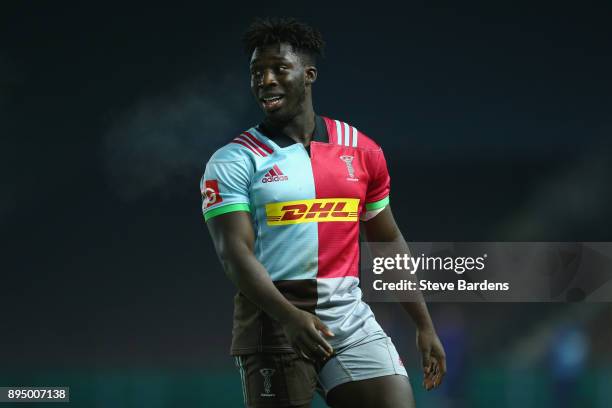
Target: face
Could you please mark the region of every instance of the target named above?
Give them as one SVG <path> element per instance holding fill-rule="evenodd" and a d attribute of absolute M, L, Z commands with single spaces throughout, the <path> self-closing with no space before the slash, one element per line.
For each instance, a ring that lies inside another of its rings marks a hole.
<path fill-rule="evenodd" d="M 311 85 L 316 78 L 316 68 L 306 64 L 299 54 L 295 52 L 290 44 L 283 44 L 272 45 L 256 48 L 252 56 L 250 64 L 251 80 L 251 89 L 258 103 L 262 108 L 267 118 L 278 120 L 288 120 L 303 111 L 305 105 L 309 99 Z"/>

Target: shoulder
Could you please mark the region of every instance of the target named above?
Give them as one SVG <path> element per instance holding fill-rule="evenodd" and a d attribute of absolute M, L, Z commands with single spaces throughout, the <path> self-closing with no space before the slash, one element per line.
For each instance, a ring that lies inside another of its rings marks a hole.
<path fill-rule="evenodd" d="M 251 127 L 237 135 L 225 145 L 220 148 L 210 157 L 209 162 L 236 161 L 242 161 L 249 162 L 254 160 L 259 157 L 265 157 L 272 153 L 272 149 L 255 127 Z"/>
<path fill-rule="evenodd" d="M 326 125 L 329 137 L 329 143 L 337 144 L 366 150 L 380 150 L 381 148 L 375 141 L 355 126 L 347 122 L 340 120 L 322 116 Z"/>

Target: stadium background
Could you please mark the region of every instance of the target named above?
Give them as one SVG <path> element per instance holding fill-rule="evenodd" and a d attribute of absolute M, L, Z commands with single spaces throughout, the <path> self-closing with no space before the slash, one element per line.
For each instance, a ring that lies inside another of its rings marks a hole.
<path fill-rule="evenodd" d="M 238 377 L 229 356 L 233 288 L 220 269 L 201 216 L 198 182 L 208 155 L 261 116 L 249 93 L 247 61 L 240 44 L 241 33 L 253 16 L 293 15 L 320 28 L 328 45 L 314 92 L 316 112 L 350 122 L 379 142 L 385 149 L 392 178 L 392 204 L 398 222 L 408 241 L 610 241 L 612 210 L 610 144 L 612 101 L 610 3 L 586 6 L 551 3 L 413 4 L 400 9 L 378 2 L 370 6 L 318 4 L 267 5 L 203 4 L 80 5 L 4 2 L 0 14 L 0 133 L 2 137 L 0 224 L 3 238 L 0 295 L 0 385 L 70 385 L 73 407 L 238 407 L 242 397 Z M 394 340 L 411 373 L 419 406 L 458 407 L 608 407 L 612 398 L 612 307 L 608 304 L 433 304 L 430 310 L 447 349 L 449 373 L 441 391 L 422 392 L 412 323 L 394 304 L 372 305 L 379 319 Z"/>

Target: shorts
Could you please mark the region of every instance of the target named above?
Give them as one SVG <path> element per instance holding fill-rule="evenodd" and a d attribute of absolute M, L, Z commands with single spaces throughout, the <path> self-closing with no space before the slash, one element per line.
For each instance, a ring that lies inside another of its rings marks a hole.
<path fill-rule="evenodd" d="M 282 407 L 303 405 L 311 402 L 316 390 L 324 399 L 330 390 L 343 383 L 396 374 L 408 376 L 401 360 L 390 338 L 382 332 L 376 332 L 357 342 L 337 350 L 334 356 L 320 367 L 312 361 L 303 358 L 294 353 L 263 353 L 235 356 L 235 363 L 240 372 L 244 399 L 246 407 Z"/>

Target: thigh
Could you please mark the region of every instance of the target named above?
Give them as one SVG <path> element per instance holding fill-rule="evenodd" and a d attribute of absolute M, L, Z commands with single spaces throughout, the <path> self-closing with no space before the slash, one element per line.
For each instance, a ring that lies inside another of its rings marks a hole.
<path fill-rule="evenodd" d="M 407 376 L 400 375 L 390 375 L 363 380 L 347 382 L 336 387 L 329 392 L 327 400 L 330 407 L 337 408 L 415 408 L 415 403 L 411 386 Z"/>
<path fill-rule="evenodd" d="M 294 353 L 284 353 L 280 354 L 268 353 L 257 353 L 247 355 L 235 356 L 235 363 L 240 372 L 244 399 L 246 407 L 294 407 L 309 406 L 314 394 L 317 381 L 316 370 L 312 362 L 299 357 Z"/>

